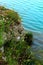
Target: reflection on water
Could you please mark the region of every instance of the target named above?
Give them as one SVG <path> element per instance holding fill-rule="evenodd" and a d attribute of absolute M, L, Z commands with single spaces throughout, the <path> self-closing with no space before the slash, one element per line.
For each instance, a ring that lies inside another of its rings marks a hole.
<path fill-rule="evenodd" d="M 32 51 L 35 52 L 35 53 L 38 57 L 43 59 L 43 0 L 0 0 L 0 5 L 4 5 L 5 7 L 10 8 L 14 10 L 14 9 L 21 15 L 23 23 L 22 23 L 25 29 L 29 30 L 33 32 L 35 33 L 33 33 L 34 37 L 34 45 L 32 47 Z M 39 51 L 40 51 L 40 52 L 39 53 Z M 37 52 L 37 53 L 36 54 L 36 52 Z"/>

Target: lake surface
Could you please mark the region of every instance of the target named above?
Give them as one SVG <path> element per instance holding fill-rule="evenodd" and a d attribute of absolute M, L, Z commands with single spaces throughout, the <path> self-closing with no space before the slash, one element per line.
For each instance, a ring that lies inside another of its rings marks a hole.
<path fill-rule="evenodd" d="M 33 53 L 35 53 L 36 56 L 42 60 L 43 60 L 43 0 L 0 0 L 0 5 L 4 5 L 5 7 L 10 8 L 18 12 L 21 17 L 23 22 L 22 23 L 25 29 L 28 30 L 32 31 L 34 36 L 34 41 L 33 39 L 34 43 L 32 47 L 31 46 Z M 36 54 L 36 52 L 37 52 L 37 53 Z"/>

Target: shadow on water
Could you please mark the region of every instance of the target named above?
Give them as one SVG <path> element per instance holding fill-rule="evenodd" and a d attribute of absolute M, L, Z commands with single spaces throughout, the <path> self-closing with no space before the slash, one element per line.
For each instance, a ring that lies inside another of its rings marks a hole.
<path fill-rule="evenodd" d="M 43 34 L 39 33 L 33 33 L 33 44 L 31 48 L 31 49 L 33 53 L 33 55 L 34 53 L 37 58 L 38 59 L 42 60 L 43 62 Z"/>

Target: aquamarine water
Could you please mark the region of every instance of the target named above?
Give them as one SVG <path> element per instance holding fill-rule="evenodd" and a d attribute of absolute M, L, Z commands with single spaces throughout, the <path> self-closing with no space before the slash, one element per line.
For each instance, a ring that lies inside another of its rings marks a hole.
<path fill-rule="evenodd" d="M 23 22 L 22 23 L 25 29 L 32 31 L 34 36 L 34 45 L 32 47 L 33 52 L 35 52 L 35 55 L 39 56 L 37 57 L 43 59 L 43 0 L 0 0 L 0 5 L 4 5 L 5 7 L 10 8 L 18 12 L 21 17 Z M 39 51 L 41 52 L 38 52 Z M 36 52 L 37 52 L 37 53 L 36 54 Z"/>

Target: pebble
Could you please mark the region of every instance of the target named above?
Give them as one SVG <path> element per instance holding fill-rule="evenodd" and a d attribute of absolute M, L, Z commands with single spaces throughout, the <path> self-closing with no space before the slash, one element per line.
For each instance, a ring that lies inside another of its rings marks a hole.
<path fill-rule="evenodd" d="M 19 37 L 18 35 L 17 40 L 20 40 L 20 36 Z"/>

